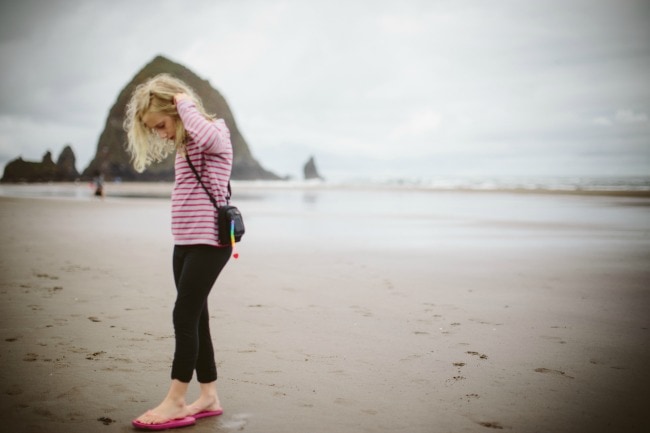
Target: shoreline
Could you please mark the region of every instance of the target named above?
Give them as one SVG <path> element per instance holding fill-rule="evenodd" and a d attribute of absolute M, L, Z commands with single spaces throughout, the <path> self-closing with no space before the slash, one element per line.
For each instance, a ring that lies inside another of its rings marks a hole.
<path fill-rule="evenodd" d="M 588 196 L 643 198 L 650 198 L 650 187 L 646 189 L 618 189 L 614 187 L 602 188 L 570 188 L 516 187 L 512 188 L 504 187 L 434 187 L 419 185 L 367 184 L 344 184 L 320 182 L 254 181 L 232 181 L 233 188 L 239 191 L 281 191 L 285 190 L 308 191 L 335 191 L 340 190 L 366 192 L 402 192 L 445 193 L 480 194 L 551 195 Z M 59 182 L 61 183 L 0 183 L 0 196 L 11 197 L 21 196 L 38 197 L 53 197 L 92 198 L 94 190 L 86 183 Z M 114 183 L 106 182 L 105 187 L 106 197 L 127 198 L 170 198 L 173 187 L 173 182 L 122 182 Z M 32 196 L 29 191 L 35 191 Z"/>

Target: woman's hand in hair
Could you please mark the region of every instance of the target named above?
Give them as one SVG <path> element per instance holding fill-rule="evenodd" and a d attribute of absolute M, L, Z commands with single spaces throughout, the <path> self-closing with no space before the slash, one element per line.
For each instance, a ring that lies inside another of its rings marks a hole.
<path fill-rule="evenodd" d="M 191 100 L 191 98 L 188 94 L 184 93 L 179 93 L 174 95 L 174 102 L 176 105 L 179 101 L 184 100 Z"/>

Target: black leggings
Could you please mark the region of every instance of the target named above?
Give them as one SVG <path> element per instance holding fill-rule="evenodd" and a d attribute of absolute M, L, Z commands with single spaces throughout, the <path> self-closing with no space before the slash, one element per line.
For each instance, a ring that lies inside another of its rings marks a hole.
<path fill-rule="evenodd" d="M 215 247 L 207 245 L 176 245 L 173 254 L 173 269 L 177 292 L 177 297 L 173 313 L 173 321 L 175 333 L 175 351 L 171 374 L 171 378 L 187 383 L 191 381 L 195 369 L 197 373 L 197 378 L 200 383 L 209 383 L 217 380 L 217 372 L 209 327 L 208 296 L 218 276 L 228 261 L 232 252 L 232 247 Z"/>

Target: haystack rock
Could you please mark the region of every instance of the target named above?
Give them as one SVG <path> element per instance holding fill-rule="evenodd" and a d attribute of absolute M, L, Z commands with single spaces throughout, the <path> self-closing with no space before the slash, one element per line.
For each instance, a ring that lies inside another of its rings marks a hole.
<path fill-rule="evenodd" d="M 207 112 L 225 120 L 230 129 L 234 155 L 232 179 L 256 179 L 269 180 L 280 179 L 277 175 L 264 169 L 254 158 L 245 140 L 239 130 L 229 106 L 221 94 L 211 86 L 209 82 L 200 78 L 190 70 L 161 56 L 157 56 L 141 70 L 134 77 L 122 90 L 109 112 L 104 129 L 100 136 L 95 156 L 83 173 L 83 179 L 90 179 L 96 171 L 100 171 L 107 180 L 121 179 L 128 181 L 174 181 L 174 154 L 157 164 L 153 164 L 143 173 L 139 174 L 133 169 L 126 148 L 127 138 L 123 126 L 126 105 L 137 85 L 160 73 L 167 73 L 182 80 L 192 87 L 202 100 Z"/>

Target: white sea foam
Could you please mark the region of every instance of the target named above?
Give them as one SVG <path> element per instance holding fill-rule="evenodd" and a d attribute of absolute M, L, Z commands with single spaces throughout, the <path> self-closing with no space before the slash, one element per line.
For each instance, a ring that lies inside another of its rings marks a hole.
<path fill-rule="evenodd" d="M 411 178 L 363 178 L 340 181 L 303 180 L 271 181 L 232 181 L 233 188 L 265 190 L 316 190 L 339 189 L 367 189 L 445 191 L 531 191 L 586 192 L 641 192 L 650 191 L 650 177 L 473 177 L 449 177 Z M 0 196 L 19 197 L 43 197 L 81 199 L 92 198 L 94 190 L 91 185 L 82 182 L 74 183 L 10 184 L 0 184 Z M 173 184 L 169 182 L 129 183 L 115 183 L 107 182 L 106 187 L 108 196 L 127 198 L 169 198 Z"/>
<path fill-rule="evenodd" d="M 384 177 L 352 178 L 343 180 L 324 181 L 320 180 L 256 181 L 243 181 L 237 182 L 243 185 L 264 188 L 282 188 L 289 189 L 293 188 L 352 187 L 397 187 L 440 190 L 508 190 L 521 189 L 525 190 L 594 191 L 650 191 L 650 176 L 620 177 L 547 177 L 478 176 L 474 177 L 462 176 L 434 176 L 427 178 L 400 178 Z"/>

